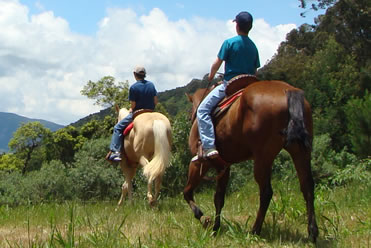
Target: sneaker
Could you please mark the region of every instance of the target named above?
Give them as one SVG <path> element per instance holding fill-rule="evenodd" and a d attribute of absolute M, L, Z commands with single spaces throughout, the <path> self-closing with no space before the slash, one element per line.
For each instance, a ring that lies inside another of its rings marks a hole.
<path fill-rule="evenodd" d="M 205 150 L 204 155 L 206 158 L 215 158 L 219 155 L 218 151 L 214 148 L 210 148 L 210 149 Z"/>
<path fill-rule="evenodd" d="M 119 152 L 112 152 L 108 159 L 111 161 L 118 162 L 122 160 L 121 157 L 121 153 Z"/>

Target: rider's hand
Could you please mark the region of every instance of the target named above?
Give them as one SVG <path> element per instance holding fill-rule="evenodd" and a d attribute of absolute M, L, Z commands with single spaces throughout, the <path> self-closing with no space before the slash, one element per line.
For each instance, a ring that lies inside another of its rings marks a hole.
<path fill-rule="evenodd" d="M 213 76 L 209 73 L 207 76 L 209 82 L 211 82 L 214 78 L 214 76 Z"/>

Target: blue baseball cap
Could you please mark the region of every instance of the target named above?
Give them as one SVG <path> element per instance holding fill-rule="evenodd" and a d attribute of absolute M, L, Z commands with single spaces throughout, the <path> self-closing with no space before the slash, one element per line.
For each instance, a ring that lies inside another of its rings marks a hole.
<path fill-rule="evenodd" d="M 241 28 L 250 30 L 252 27 L 253 18 L 251 14 L 249 12 L 243 11 L 237 15 L 233 21 L 237 23 Z"/>

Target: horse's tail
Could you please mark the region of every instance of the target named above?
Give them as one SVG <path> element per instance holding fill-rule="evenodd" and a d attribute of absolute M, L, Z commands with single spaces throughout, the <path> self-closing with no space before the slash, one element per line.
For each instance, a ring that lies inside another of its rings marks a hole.
<path fill-rule="evenodd" d="M 309 134 L 305 126 L 304 119 L 304 92 L 301 90 L 290 90 L 286 92 L 287 98 L 289 117 L 287 128 L 283 131 L 286 136 L 286 147 L 293 143 L 297 142 L 303 145 L 306 149 L 311 149 L 312 143 L 312 138 Z"/>
<path fill-rule="evenodd" d="M 148 179 L 150 183 L 159 176 L 164 174 L 165 170 L 169 165 L 170 161 L 171 150 L 169 138 L 169 131 L 165 122 L 161 120 L 154 120 L 153 124 L 154 144 L 154 153 L 151 161 L 146 164 L 143 169 L 143 173 Z"/>

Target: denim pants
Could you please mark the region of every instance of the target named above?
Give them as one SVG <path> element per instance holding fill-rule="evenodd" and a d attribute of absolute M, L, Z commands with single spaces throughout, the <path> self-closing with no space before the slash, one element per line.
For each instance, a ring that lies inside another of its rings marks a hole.
<path fill-rule="evenodd" d="M 114 126 L 114 128 L 110 146 L 110 150 L 114 152 L 120 152 L 123 138 L 123 132 L 126 127 L 133 121 L 133 115 L 131 111 L 129 114 Z"/>
<path fill-rule="evenodd" d="M 197 115 L 198 127 L 199 133 L 203 148 L 205 149 L 215 148 L 215 132 L 213 123 L 211 117 L 211 113 L 219 102 L 225 97 L 225 90 L 227 82 L 223 80 L 223 83 L 214 88 L 204 99 L 200 104 L 197 111 Z"/>

